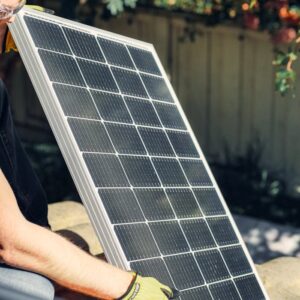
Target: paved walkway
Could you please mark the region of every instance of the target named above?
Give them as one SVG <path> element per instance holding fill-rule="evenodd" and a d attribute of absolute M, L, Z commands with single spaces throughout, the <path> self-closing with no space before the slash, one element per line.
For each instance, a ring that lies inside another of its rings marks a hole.
<path fill-rule="evenodd" d="M 300 257 L 300 229 L 287 226 L 283 226 L 269 222 L 263 221 L 253 218 L 235 215 L 234 218 L 255 263 L 260 264 L 265 262 L 271 259 L 283 256 L 293 256 Z"/>

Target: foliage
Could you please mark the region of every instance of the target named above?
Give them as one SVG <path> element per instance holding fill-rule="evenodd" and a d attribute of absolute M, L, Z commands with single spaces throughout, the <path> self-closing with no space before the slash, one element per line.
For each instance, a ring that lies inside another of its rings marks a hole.
<path fill-rule="evenodd" d="M 294 89 L 294 85 L 296 80 L 296 73 L 292 67 L 294 63 L 298 58 L 300 38 L 297 39 L 289 48 L 287 52 L 285 52 L 278 50 L 276 52 L 276 59 L 272 62 L 276 67 L 275 80 L 276 88 L 282 95 L 286 95 L 290 90 Z"/>
<path fill-rule="evenodd" d="M 265 195 L 269 197 L 277 197 L 285 193 L 285 184 L 279 177 L 277 173 L 271 172 L 266 168 L 262 166 L 261 161 L 264 150 L 262 143 L 258 138 L 248 145 L 244 155 L 237 156 L 233 156 L 227 148 L 225 148 L 225 165 L 242 174 L 241 182 L 245 180 L 246 184 L 250 190 L 257 194 Z"/>
<path fill-rule="evenodd" d="M 131 8 L 135 8 L 137 0 L 107 0 L 107 6 L 111 13 L 114 15 L 118 14 L 120 12 L 124 11 L 124 6 L 127 7 Z"/>
<path fill-rule="evenodd" d="M 264 148 L 258 139 L 249 144 L 246 150 L 243 154 L 237 156 L 232 154 L 228 149 L 225 149 L 226 157 L 224 163 L 210 163 L 221 190 L 230 209 L 233 213 L 255 217 L 287 225 L 300 226 L 299 213 L 300 205 L 299 198 L 289 196 L 285 183 L 280 172 L 271 171 L 262 165 L 261 159 L 264 152 Z"/>

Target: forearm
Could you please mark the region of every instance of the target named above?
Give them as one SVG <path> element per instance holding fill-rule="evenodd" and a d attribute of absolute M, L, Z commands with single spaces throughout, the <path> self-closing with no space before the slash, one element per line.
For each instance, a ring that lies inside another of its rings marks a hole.
<path fill-rule="evenodd" d="M 62 285 L 77 291 L 96 297 L 107 299 L 114 299 L 120 297 L 127 289 L 130 283 L 132 276 L 125 272 L 95 258 L 87 254 L 63 238 L 42 227 L 26 222 L 22 229 L 22 233 L 17 242 L 9 252 L 7 259 L 8 263 L 16 267 L 28 270 L 44 275 L 49 278 Z"/>
<path fill-rule="evenodd" d="M 83 251 L 65 239 L 49 230 L 29 222 L 23 217 L 19 209 L 13 192 L 4 175 L 0 169 L 0 259 L 13 266 L 42 274 L 62 285 L 87 294 L 93 296 L 106 299 L 112 299 L 117 298 L 126 291 L 132 278 L 130 274 L 94 258 Z"/>

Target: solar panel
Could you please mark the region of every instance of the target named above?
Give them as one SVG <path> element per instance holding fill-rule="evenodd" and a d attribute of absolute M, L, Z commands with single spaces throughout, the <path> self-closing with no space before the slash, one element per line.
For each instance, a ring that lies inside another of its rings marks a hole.
<path fill-rule="evenodd" d="M 181 300 L 205 299 L 268 299 L 237 229 L 167 77 L 152 45 L 56 17 L 25 9 L 19 14 L 15 23 L 10 27 L 24 62 L 82 199 L 109 261 L 122 268 L 135 270 L 146 276 L 155 276 L 161 281 L 179 290 Z"/>

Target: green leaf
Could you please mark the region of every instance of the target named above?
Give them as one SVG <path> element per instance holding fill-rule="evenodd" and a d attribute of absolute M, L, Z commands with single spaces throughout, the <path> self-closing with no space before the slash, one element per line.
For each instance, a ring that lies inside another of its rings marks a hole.
<path fill-rule="evenodd" d="M 255 5 L 256 5 L 257 1 L 258 0 L 251 0 L 250 5 L 251 10 Z"/>
<path fill-rule="evenodd" d="M 124 0 L 125 5 L 131 8 L 135 8 L 136 6 L 137 0 Z"/>
<path fill-rule="evenodd" d="M 123 12 L 124 8 L 123 1 L 121 0 L 108 0 L 107 3 L 107 7 L 110 11 L 112 15 L 116 15 L 121 12 Z"/>
<path fill-rule="evenodd" d="M 297 60 L 298 57 L 297 56 L 294 52 L 290 52 L 292 53 L 288 53 L 290 54 L 288 55 L 290 59 L 294 61 Z"/>

